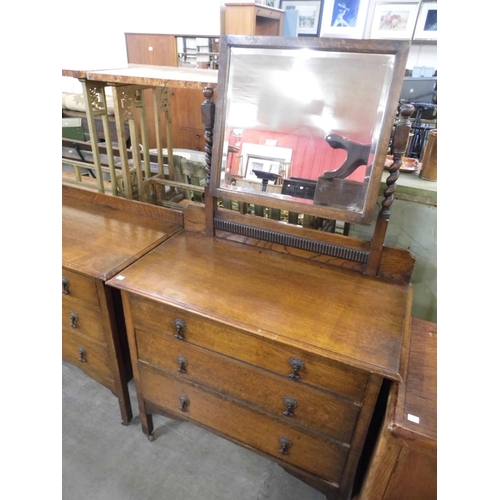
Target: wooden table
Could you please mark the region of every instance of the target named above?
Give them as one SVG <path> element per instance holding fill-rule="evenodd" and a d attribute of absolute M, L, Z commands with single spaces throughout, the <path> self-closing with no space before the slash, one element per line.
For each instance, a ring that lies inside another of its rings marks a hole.
<path fill-rule="evenodd" d="M 437 498 L 437 324 L 413 318 L 412 322 L 411 339 L 407 377 L 403 383 L 394 385 L 391 391 L 384 422 L 361 491 L 355 500 L 433 500 Z"/>

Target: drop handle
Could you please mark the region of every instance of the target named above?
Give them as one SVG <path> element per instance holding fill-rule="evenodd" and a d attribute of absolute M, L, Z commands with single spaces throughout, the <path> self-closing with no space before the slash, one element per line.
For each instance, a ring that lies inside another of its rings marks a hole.
<path fill-rule="evenodd" d="M 176 331 L 175 338 L 179 339 L 180 340 L 185 340 L 184 333 L 186 329 L 186 323 L 181 319 L 176 319 L 174 320 L 174 324 Z"/>
<path fill-rule="evenodd" d="M 296 400 L 293 398 L 288 396 L 283 399 L 285 405 L 287 409 L 283 412 L 283 415 L 290 417 L 294 417 L 294 410 L 297 408 L 298 404 Z"/>
<path fill-rule="evenodd" d="M 179 365 L 178 372 L 182 373 L 186 373 L 186 368 L 188 364 L 188 359 L 181 355 L 180 354 L 177 358 L 178 363 Z"/>
<path fill-rule="evenodd" d="M 79 320 L 79 318 L 77 314 L 75 312 L 71 311 L 70 314 L 70 324 L 71 328 L 77 328 L 77 324 Z"/>
<path fill-rule="evenodd" d="M 62 294 L 70 295 L 69 289 L 70 283 L 68 279 L 66 277 L 62 276 Z"/>
<path fill-rule="evenodd" d="M 78 350 L 79 356 L 79 362 L 85 363 L 86 361 L 87 363 L 86 355 L 87 357 L 87 351 L 82 347 L 81 346 Z"/>
<path fill-rule="evenodd" d="M 293 357 L 289 359 L 289 363 L 294 371 L 288 376 L 291 378 L 296 380 L 300 379 L 300 375 L 297 371 L 304 370 L 305 366 L 303 362 L 300 358 L 294 357 Z"/>
<path fill-rule="evenodd" d="M 181 395 L 179 399 L 180 399 L 181 404 L 179 408 L 181 411 L 185 412 L 189 411 L 187 409 L 187 407 L 190 403 L 190 401 L 188 397 L 184 395 Z"/>
<path fill-rule="evenodd" d="M 279 437 L 279 441 L 281 448 L 279 449 L 279 453 L 284 455 L 288 455 L 289 453 L 289 448 L 290 448 L 292 444 L 290 440 L 288 438 L 284 437 Z"/>

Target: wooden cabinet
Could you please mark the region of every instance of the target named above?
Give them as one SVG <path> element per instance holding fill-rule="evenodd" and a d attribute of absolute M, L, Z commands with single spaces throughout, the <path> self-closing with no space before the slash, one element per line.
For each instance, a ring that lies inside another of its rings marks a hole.
<path fill-rule="evenodd" d="M 200 108 L 204 100 L 202 92 L 198 90 L 173 88 L 170 91 L 170 102 L 172 122 L 172 134 L 173 148 L 204 151 L 205 143 L 203 138 L 205 130 L 201 121 Z M 167 66 L 178 66 L 179 61 L 177 43 L 177 36 L 165 34 L 126 33 L 127 59 L 128 63 Z M 145 103 L 147 111 L 148 135 L 149 146 L 156 149 L 156 139 L 152 106 L 152 91 L 148 90 L 145 94 Z M 166 133 L 163 138 L 163 142 L 167 145 L 167 138 Z"/>
<path fill-rule="evenodd" d="M 229 4 L 225 4 L 226 9 L 225 26 L 225 33 L 229 35 L 277 36 L 281 36 L 283 27 L 284 11 L 279 9 L 253 3 L 233 3 Z"/>
<path fill-rule="evenodd" d="M 407 353 L 411 285 L 385 281 L 322 263 L 183 230 L 108 281 L 107 285 L 121 290 L 143 431 L 153 438 L 153 413 L 193 422 L 267 457 L 326 494 L 330 498 L 350 499 L 355 473 L 383 378 L 401 382 Z"/>
<path fill-rule="evenodd" d="M 386 411 L 384 424 L 379 435 L 361 491 L 355 500 L 435 500 L 437 496 L 437 329 L 436 323 L 413 318 L 412 323 L 410 351 L 407 376 L 403 384 L 393 385 Z"/>
<path fill-rule="evenodd" d="M 182 218 L 179 213 L 162 211 L 157 207 L 152 207 L 133 202 L 123 204 L 124 200 L 69 187 L 63 185 L 62 215 L 62 355 L 64 360 L 79 367 L 88 375 L 112 391 L 118 399 L 123 424 L 130 423 L 132 413 L 127 383 L 132 377 L 131 367 L 120 294 L 115 290 L 105 285 L 105 281 L 116 274 L 181 228 Z"/>

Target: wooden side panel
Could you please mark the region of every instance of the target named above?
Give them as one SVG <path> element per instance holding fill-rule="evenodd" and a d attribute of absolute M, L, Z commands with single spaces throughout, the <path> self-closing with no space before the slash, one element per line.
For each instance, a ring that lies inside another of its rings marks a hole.
<path fill-rule="evenodd" d="M 134 64 L 142 64 L 166 66 L 177 66 L 177 54 L 176 39 L 175 35 L 157 34 L 125 33 L 127 53 L 127 58 L 129 63 Z"/>

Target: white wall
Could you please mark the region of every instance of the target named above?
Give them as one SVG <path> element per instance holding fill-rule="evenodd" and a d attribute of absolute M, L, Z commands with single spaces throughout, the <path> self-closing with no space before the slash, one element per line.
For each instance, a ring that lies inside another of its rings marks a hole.
<path fill-rule="evenodd" d="M 83 4 L 74 0 L 64 4 L 64 21 L 61 25 L 61 67 L 68 69 L 100 69 L 123 66 L 127 64 L 125 32 L 197 35 L 220 35 L 221 25 L 220 21 L 222 0 L 183 0 L 179 1 L 169 0 L 141 0 L 133 4 L 95 0 L 88 0 Z M 62 91 L 76 92 L 81 90 L 81 86 L 76 79 L 62 77 Z"/>
<path fill-rule="evenodd" d="M 87 0 L 84 5 L 74 0 L 64 4 L 64 21 L 59 28 L 61 35 L 61 67 L 71 69 L 100 69 L 123 66 L 127 64 L 125 37 L 126 32 L 216 36 L 221 34 L 221 17 L 229 0 L 184 0 L 180 1 L 168 0 L 140 0 L 132 9 L 126 4 L 101 0 Z M 417 66 L 437 67 L 437 49 L 435 44 L 419 45 L 411 46 L 407 66 L 410 69 Z M 62 91 L 73 92 L 81 92 L 81 85 L 76 79 L 62 77 Z"/>

